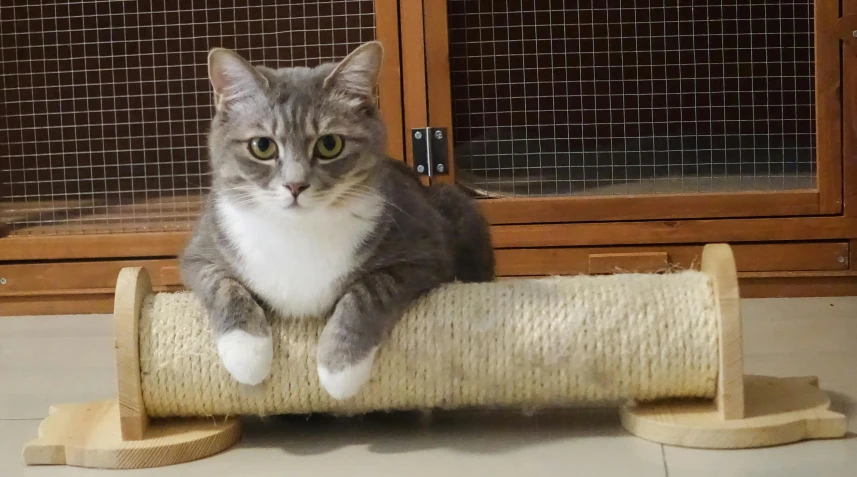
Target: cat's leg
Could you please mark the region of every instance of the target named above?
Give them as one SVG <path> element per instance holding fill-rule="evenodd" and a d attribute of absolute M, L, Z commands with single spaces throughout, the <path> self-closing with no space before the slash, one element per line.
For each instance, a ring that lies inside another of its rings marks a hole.
<path fill-rule="evenodd" d="M 410 268 L 411 273 L 405 270 L 367 275 L 352 286 L 338 302 L 320 337 L 317 352 L 317 365 L 320 382 L 330 396 L 336 399 L 345 399 L 354 395 L 369 380 L 376 351 L 390 330 L 399 320 L 412 301 L 443 281 L 422 270 Z"/>
<path fill-rule="evenodd" d="M 264 311 L 251 294 L 242 284 L 231 278 L 222 268 L 210 263 L 185 263 L 183 265 L 183 273 L 186 282 L 200 300 L 207 312 L 216 341 L 219 356 L 223 365 L 234 379 L 242 384 L 256 385 L 262 382 L 270 372 L 273 355 L 273 346 L 270 326 Z"/>

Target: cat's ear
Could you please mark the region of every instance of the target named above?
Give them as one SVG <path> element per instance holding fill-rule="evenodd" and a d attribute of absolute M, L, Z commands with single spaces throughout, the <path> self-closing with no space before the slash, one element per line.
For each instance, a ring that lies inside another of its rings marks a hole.
<path fill-rule="evenodd" d="M 327 77 L 324 81 L 324 88 L 329 89 L 337 89 L 358 97 L 373 97 L 374 89 L 378 82 L 383 58 L 383 48 L 380 42 L 372 41 L 362 45 L 349 54 Z"/>
<path fill-rule="evenodd" d="M 268 80 L 238 54 L 230 50 L 222 48 L 214 48 L 209 52 L 208 61 L 209 78 L 214 91 L 215 105 L 218 109 L 222 108 L 245 97 L 262 92 L 268 85 Z"/>

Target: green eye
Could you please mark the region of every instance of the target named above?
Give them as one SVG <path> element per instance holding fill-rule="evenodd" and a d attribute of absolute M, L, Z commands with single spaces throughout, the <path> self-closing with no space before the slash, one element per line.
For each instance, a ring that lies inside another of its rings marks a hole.
<path fill-rule="evenodd" d="M 340 135 L 333 134 L 329 134 L 320 137 L 316 142 L 314 154 L 321 159 L 334 159 L 341 153 L 343 146 L 343 140 Z"/>
<path fill-rule="evenodd" d="M 249 143 L 249 150 L 254 157 L 261 160 L 271 160 L 276 154 L 278 149 L 276 143 L 273 139 L 265 137 L 255 137 Z"/>

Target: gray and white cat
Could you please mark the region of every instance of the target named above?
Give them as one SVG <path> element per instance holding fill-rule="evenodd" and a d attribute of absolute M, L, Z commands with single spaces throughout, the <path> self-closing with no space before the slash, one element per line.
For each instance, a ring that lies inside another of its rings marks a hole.
<path fill-rule="evenodd" d="M 315 67 L 273 69 L 250 65 L 236 53 L 218 48 L 209 53 L 209 72 L 217 108 L 208 140 L 213 177 L 212 188 L 199 223 L 181 259 L 182 278 L 207 309 L 222 363 L 236 381 L 251 385 L 259 384 L 269 375 L 272 359 L 272 340 L 269 320 L 329 315 L 317 348 L 317 369 L 321 384 L 334 399 L 352 397 L 369 378 L 376 350 L 412 301 L 443 283 L 453 281 L 490 281 L 494 275 L 494 261 L 487 224 L 473 201 L 453 185 L 423 186 L 407 166 L 384 155 L 385 128 L 373 95 L 382 62 L 382 46 L 375 41 L 359 47 L 340 63 Z"/>

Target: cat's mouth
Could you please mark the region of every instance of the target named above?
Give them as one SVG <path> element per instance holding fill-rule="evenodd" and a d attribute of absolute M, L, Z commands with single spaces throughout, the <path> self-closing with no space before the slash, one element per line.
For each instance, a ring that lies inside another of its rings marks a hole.
<path fill-rule="evenodd" d="M 308 210 L 307 206 L 299 203 L 296 201 L 294 201 L 284 207 L 284 209 L 290 212 L 299 212 Z"/>

